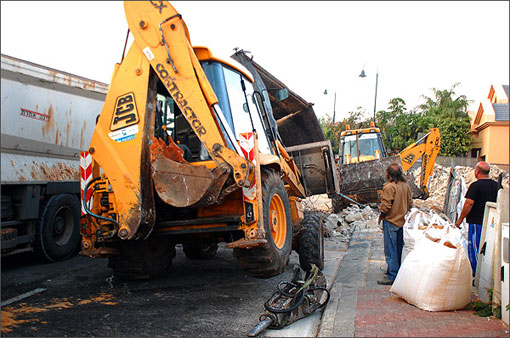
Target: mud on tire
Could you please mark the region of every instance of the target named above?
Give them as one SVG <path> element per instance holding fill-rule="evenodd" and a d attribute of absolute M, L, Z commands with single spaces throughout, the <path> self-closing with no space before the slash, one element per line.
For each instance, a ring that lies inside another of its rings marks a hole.
<path fill-rule="evenodd" d="M 299 262 L 304 271 L 309 271 L 311 268 L 311 264 L 315 264 L 321 271 L 324 267 L 324 247 L 323 224 L 321 214 L 316 212 L 311 212 L 304 215 L 304 219 L 301 224 L 301 228 L 297 234 L 297 251 L 299 255 Z"/>
<path fill-rule="evenodd" d="M 239 266 L 244 269 L 245 273 L 252 276 L 260 278 L 268 278 L 282 273 L 288 263 L 292 245 L 292 225 L 289 199 L 283 183 L 278 174 L 272 170 L 265 170 L 262 174 L 262 188 L 263 210 L 264 225 L 266 233 L 267 245 L 250 249 L 234 249 L 234 255 L 237 259 Z"/>
<path fill-rule="evenodd" d="M 172 259 L 176 256 L 175 244 L 170 241 L 167 237 L 161 236 L 153 236 L 145 240 L 128 240 L 115 243 L 114 247 L 120 251 L 120 254 L 109 258 L 108 266 L 113 269 L 114 276 L 123 280 L 138 280 L 153 279 L 159 277 L 171 264 Z"/>
<path fill-rule="evenodd" d="M 183 243 L 183 251 L 187 258 L 201 260 L 213 258 L 216 254 L 218 249 L 218 244 L 214 243 L 197 242 L 193 243 Z"/>

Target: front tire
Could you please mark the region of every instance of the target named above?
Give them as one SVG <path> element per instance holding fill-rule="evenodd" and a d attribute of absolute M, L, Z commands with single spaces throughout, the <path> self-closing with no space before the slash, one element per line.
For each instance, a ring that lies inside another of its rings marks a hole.
<path fill-rule="evenodd" d="M 36 226 L 36 232 L 34 248 L 35 253 L 38 257 L 42 257 L 49 262 L 53 262 L 65 260 L 71 257 L 75 252 L 80 241 L 80 236 L 79 219 L 81 210 L 79 202 L 76 196 L 69 194 L 58 194 L 50 197 L 43 209 L 41 216 Z"/>
<path fill-rule="evenodd" d="M 272 170 L 263 171 L 262 183 L 263 217 L 267 243 L 263 246 L 250 249 L 234 249 L 234 256 L 237 258 L 239 266 L 243 268 L 248 275 L 260 278 L 268 278 L 282 273 L 288 263 L 292 245 L 292 225 L 289 199 L 283 183 L 279 175 Z"/>

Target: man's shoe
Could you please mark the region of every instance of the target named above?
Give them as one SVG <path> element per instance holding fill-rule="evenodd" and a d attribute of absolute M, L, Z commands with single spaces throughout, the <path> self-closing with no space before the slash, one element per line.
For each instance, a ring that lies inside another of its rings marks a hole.
<path fill-rule="evenodd" d="M 382 280 L 378 280 L 377 283 L 377 284 L 382 285 L 392 285 L 394 281 L 395 280 L 392 280 L 387 277 L 383 278 Z"/>

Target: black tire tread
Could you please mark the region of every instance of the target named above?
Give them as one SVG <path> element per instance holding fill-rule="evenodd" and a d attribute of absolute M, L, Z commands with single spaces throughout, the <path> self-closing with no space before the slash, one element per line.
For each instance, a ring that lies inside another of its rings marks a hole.
<path fill-rule="evenodd" d="M 79 219 L 81 210 L 79 201 L 77 197 L 71 194 L 57 194 L 51 196 L 42 206 L 40 216 L 35 228 L 34 253 L 38 259 L 41 259 L 47 262 L 54 262 L 66 260 L 72 256 L 76 251 L 80 242 L 80 228 Z M 59 254 L 52 251 L 49 244 L 45 238 L 45 227 L 49 226 L 47 223 L 55 210 L 53 210 L 62 204 L 66 204 L 74 211 L 75 229 L 67 245 L 67 250 Z"/>
<path fill-rule="evenodd" d="M 306 213 L 302 224 L 301 222 L 302 227 L 297 236 L 299 260 L 300 264 L 304 271 L 309 271 L 311 268 L 311 264 L 315 264 L 322 271 L 324 267 L 324 247 L 322 226 L 322 218 L 320 213 L 316 212 Z"/>

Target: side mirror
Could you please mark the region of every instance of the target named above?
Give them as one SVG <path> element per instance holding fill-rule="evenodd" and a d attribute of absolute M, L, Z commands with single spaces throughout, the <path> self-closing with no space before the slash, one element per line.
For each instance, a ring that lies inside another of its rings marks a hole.
<path fill-rule="evenodd" d="M 276 94 L 276 97 L 278 101 L 282 101 L 288 98 L 289 94 L 288 89 L 286 88 L 281 88 L 283 89 L 279 89 Z"/>

